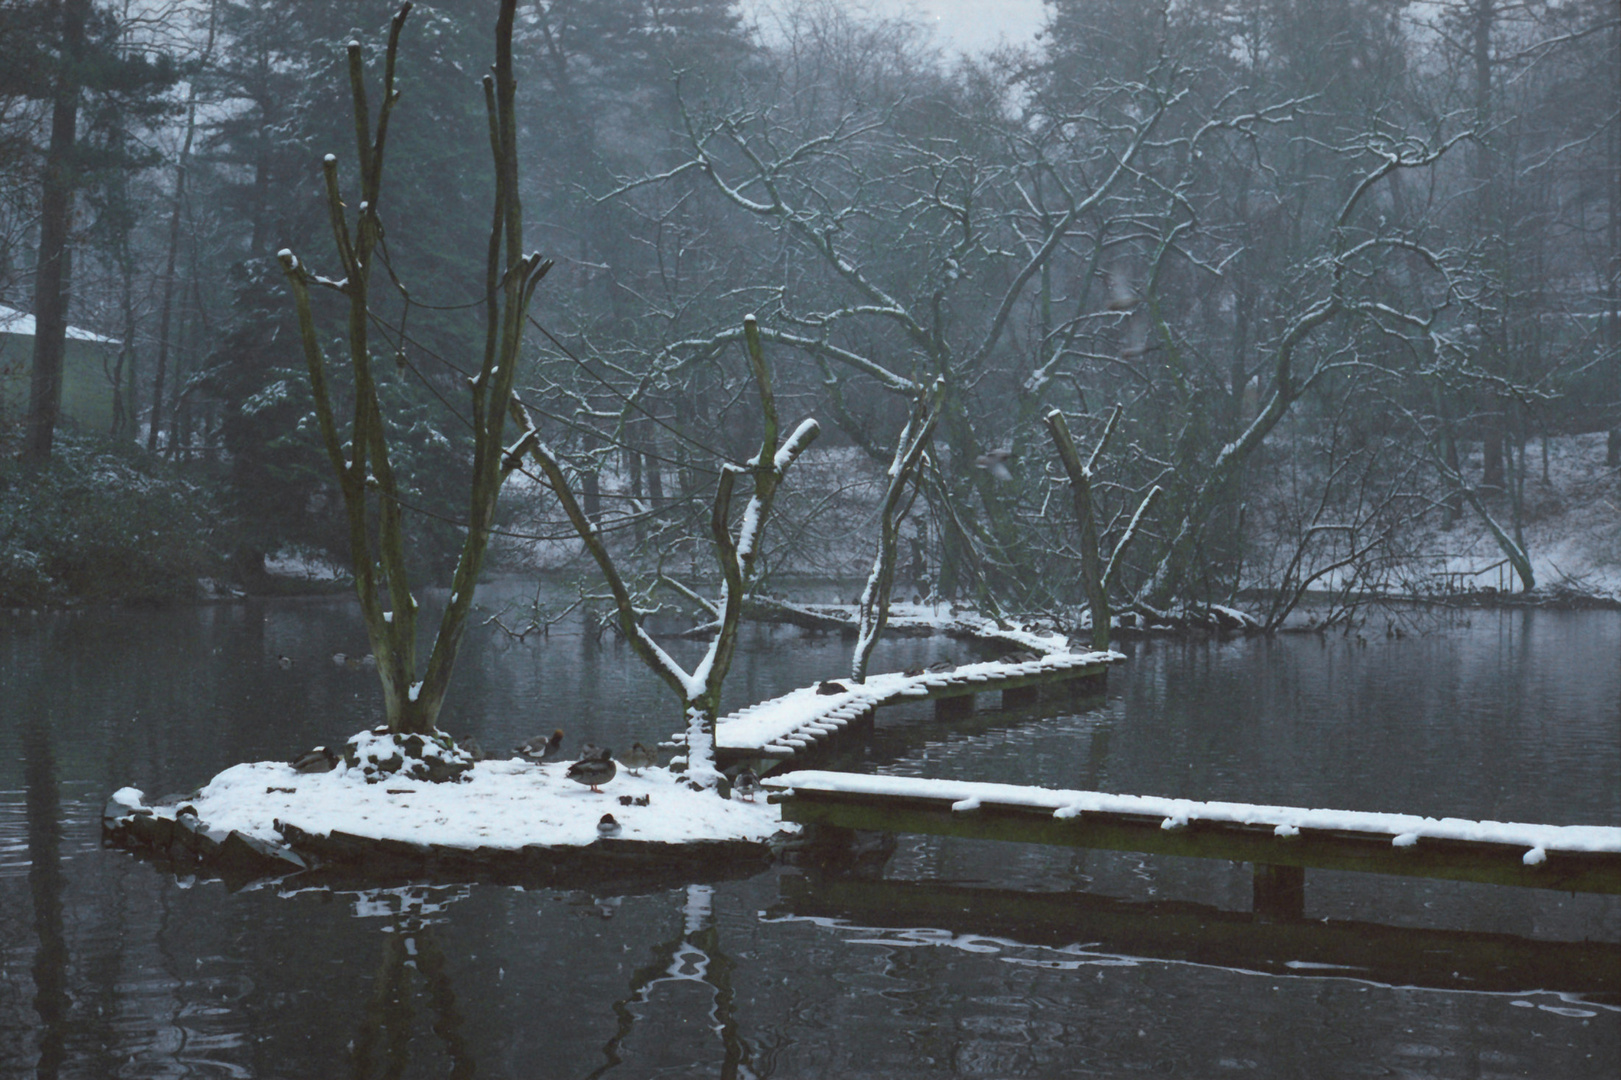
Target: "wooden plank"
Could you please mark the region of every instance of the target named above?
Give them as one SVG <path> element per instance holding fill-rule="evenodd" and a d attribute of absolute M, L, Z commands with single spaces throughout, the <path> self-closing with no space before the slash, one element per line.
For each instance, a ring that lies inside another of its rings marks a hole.
<path fill-rule="evenodd" d="M 950 801 L 800 790 L 770 797 L 782 803 L 784 820 L 862 830 L 924 834 L 1230 860 L 1278 866 L 1304 867 L 1469 881 L 1565 891 L 1621 894 L 1621 852 L 1548 852 L 1542 865 L 1525 866 L 1522 845 L 1427 838 L 1409 847 L 1394 848 L 1387 836 L 1301 829 L 1298 836 L 1279 838 L 1270 827 L 1196 820 L 1181 828 L 1162 828 L 1162 818 L 1091 812 L 1060 820 L 1047 809 L 984 804 L 972 813 L 953 813 Z"/>
<path fill-rule="evenodd" d="M 1264 922 L 1253 915 L 1194 903 L 1129 901 L 1081 893 L 1035 893 L 921 882 L 783 876 L 780 901 L 770 914 L 846 920 L 859 927 L 935 928 L 1040 946 L 1063 947 L 1086 943 L 1086 954 L 1117 955 L 1252 970 L 1283 976 L 1347 977 L 1392 985 L 1507 993 L 1536 989 L 1579 994 L 1594 1002 L 1621 1006 L 1621 943 L 1533 940 L 1510 935 L 1400 927 L 1357 921 Z"/>

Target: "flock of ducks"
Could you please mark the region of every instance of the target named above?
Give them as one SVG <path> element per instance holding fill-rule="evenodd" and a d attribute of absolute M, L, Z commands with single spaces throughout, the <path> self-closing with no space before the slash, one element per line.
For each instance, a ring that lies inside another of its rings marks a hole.
<path fill-rule="evenodd" d="M 657 754 L 638 741 L 616 761 L 610 749 L 587 743 L 582 746 L 578 759 L 567 766 L 564 776 L 600 794 L 602 786 L 615 777 L 621 764 L 633 775 L 639 776 L 643 770 L 659 764 Z M 548 736 L 534 736 L 513 749 L 513 755 L 538 765 L 550 764 L 564 759 L 563 732 L 559 727 Z M 307 774 L 331 772 L 343 758 L 340 754 L 325 746 L 318 746 L 290 763 L 296 772 Z M 760 788 L 759 778 L 751 769 L 744 769 L 732 780 L 731 791 L 751 803 Z M 457 741 L 476 761 L 488 758 L 475 739 L 469 736 Z M 597 826 L 603 836 L 619 835 L 621 828 L 611 814 L 605 814 Z M 646 806 L 650 804 L 650 797 L 624 795 L 619 798 L 622 805 Z M 846 688 L 835 683 L 837 690 L 819 692 L 840 693 Z"/>

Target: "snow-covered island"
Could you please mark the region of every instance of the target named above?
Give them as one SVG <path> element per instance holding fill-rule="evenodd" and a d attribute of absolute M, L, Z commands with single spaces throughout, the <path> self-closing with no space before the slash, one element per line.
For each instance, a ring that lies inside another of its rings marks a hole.
<path fill-rule="evenodd" d="M 103 830 L 114 843 L 204 864 L 228 877 L 262 878 L 327 867 L 350 870 L 491 872 L 545 878 L 549 871 L 598 858 L 614 863 L 756 864 L 771 857 L 774 843 L 796 832 L 765 799 L 725 798 L 710 790 L 694 790 L 682 777 L 658 766 L 632 771 L 622 766 L 599 792 L 566 777 L 567 762 L 540 764 L 516 758 L 475 762 L 452 783 L 394 777 L 378 779 L 360 762 L 309 773 L 280 762 L 243 763 L 222 771 L 189 798 L 149 804 L 145 793 L 129 786 L 114 793 L 104 813 Z"/>

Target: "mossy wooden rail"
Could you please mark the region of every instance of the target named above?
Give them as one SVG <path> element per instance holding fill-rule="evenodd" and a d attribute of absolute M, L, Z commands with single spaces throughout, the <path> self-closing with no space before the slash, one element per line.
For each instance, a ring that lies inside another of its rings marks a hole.
<path fill-rule="evenodd" d="M 1487 992 L 1517 992 L 1531 988 L 1582 995 L 1589 1001 L 1621 1006 L 1621 943 L 1530 939 L 1509 934 L 1395 926 L 1352 920 L 1272 921 L 1250 912 L 1230 911 L 1195 902 L 1126 900 L 1083 893 L 1027 892 L 916 881 L 871 880 L 847 877 L 784 876 L 780 880 L 781 898 L 769 915 L 845 920 L 861 928 L 934 929 L 1067 950 L 1065 956 L 1122 956 L 1254 970 L 1281 976 L 1343 976 L 1396 985 Z"/>
<path fill-rule="evenodd" d="M 1102 689 L 1109 666 L 1125 659 L 1116 652 L 1053 653 L 1021 662 L 995 661 L 962 665 L 943 672 L 889 673 L 869 676 L 865 682 L 829 681 L 752 705 L 718 719 L 716 726 L 716 758 L 723 769 L 745 764 L 762 774 L 795 756 L 830 745 L 843 734 L 873 723 L 875 709 L 908 701 L 933 700 L 938 714 L 948 716 L 973 712 L 976 695 L 999 691 L 1003 706 L 1035 702 L 1045 690 L 1069 693 Z"/>
<path fill-rule="evenodd" d="M 1255 866 L 1255 911 L 1279 918 L 1300 918 L 1304 910 L 1304 869 L 1314 868 L 1448 879 L 1576 892 L 1621 893 L 1621 828 L 1485 822 L 1210 802 L 836 772 L 797 771 L 766 779 L 769 798 L 782 806 L 784 820 L 844 829 L 931 834 L 1250 862 Z"/>

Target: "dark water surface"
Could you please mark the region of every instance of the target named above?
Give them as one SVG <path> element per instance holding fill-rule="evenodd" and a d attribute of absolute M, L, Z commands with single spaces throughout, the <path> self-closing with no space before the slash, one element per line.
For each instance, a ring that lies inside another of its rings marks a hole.
<path fill-rule="evenodd" d="M 244 889 L 176 877 L 99 843 L 99 810 L 109 791 L 130 783 L 153 795 L 192 788 L 237 761 L 278 758 L 344 737 L 375 719 L 375 676 L 332 664 L 331 653 L 367 651 L 352 604 L 338 601 L 285 601 L 173 610 L 0 616 L 0 1076 L 137 1077 L 225 1076 L 754 1077 L 1336 1076 L 1606 1078 L 1621 1075 L 1621 1007 L 1537 981 L 1475 990 L 1470 971 L 1425 983 L 1299 963 L 1278 938 L 1251 960 L 1223 944 L 1218 909 L 1249 910 L 1250 869 L 1224 863 L 909 836 L 862 893 L 808 898 L 797 869 L 624 896 L 471 884 L 350 892 Z M 847 756 L 842 767 L 1148 794 L 1571 824 L 1621 825 L 1621 614 L 1477 612 L 1466 621 L 1422 618 L 1407 638 L 1138 643 L 1103 697 L 1041 712 L 984 712 L 942 727 L 914 706 L 883 711 L 871 747 Z M 559 725 L 577 739 L 621 748 L 673 728 L 671 701 L 622 648 L 564 629 L 527 646 L 477 634 L 465 654 L 443 726 L 496 749 Z M 1556 941 L 1621 941 L 1619 898 L 1312 871 L 1307 880 L 1307 931 L 1355 922 L 1396 926 L 1388 952 L 1397 966 L 1461 931 L 1516 935 L 1533 958 L 1558 956 Z M 846 642 L 762 628 L 745 641 L 728 691 L 732 706 L 845 670 Z M 1080 902 L 1073 930 L 1008 895 L 967 913 L 943 901 L 964 887 L 1114 898 Z M 971 652 L 943 639 L 886 642 L 875 671 Z"/>

